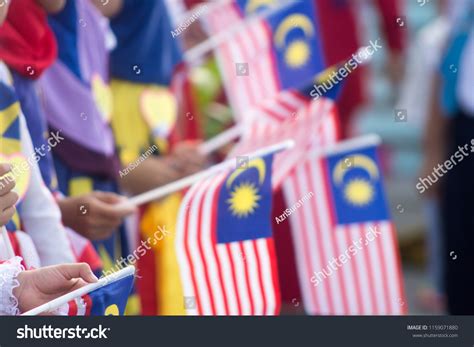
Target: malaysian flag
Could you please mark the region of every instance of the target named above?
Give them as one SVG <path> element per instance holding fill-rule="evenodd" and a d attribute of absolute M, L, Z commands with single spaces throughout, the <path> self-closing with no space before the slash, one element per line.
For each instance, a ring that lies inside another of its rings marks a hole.
<path fill-rule="evenodd" d="M 273 154 L 242 163 L 236 169 L 200 182 L 191 187 L 182 202 L 177 227 L 176 246 L 184 293 L 184 305 L 189 315 L 274 315 L 279 313 L 280 298 L 271 225 L 271 205 L 272 193 L 271 178 Z"/>
<path fill-rule="evenodd" d="M 283 184 L 285 195 L 289 208 L 283 213 L 282 218 L 289 218 L 295 246 L 299 279 L 306 311 L 311 314 L 350 315 L 369 315 L 402 314 L 407 310 L 403 287 L 394 225 L 391 221 L 387 208 L 383 187 L 382 176 L 376 150 L 378 139 L 369 138 L 369 142 L 362 140 L 342 143 L 324 155 L 316 152 L 308 153 L 306 157 Z"/>
<path fill-rule="evenodd" d="M 238 119 L 245 118 L 248 110 L 254 107 L 263 100 L 276 97 L 281 90 L 300 86 L 310 76 L 314 76 L 325 68 L 318 32 L 316 10 L 313 5 L 312 1 L 306 1 L 263 3 L 256 4 L 251 1 L 239 1 L 218 6 L 208 13 L 205 20 L 210 35 L 218 35 L 232 27 L 230 36 L 215 48 L 215 52 L 223 77 L 225 86 L 230 103 Z M 272 5 L 272 12 L 263 18 L 251 18 L 245 21 L 247 15 L 265 9 Z M 235 29 L 240 23 L 242 27 Z"/>
<path fill-rule="evenodd" d="M 288 90 L 279 93 L 276 98 L 261 103 L 258 108 L 248 114 L 248 118 L 241 123 L 244 130 L 240 141 L 233 151 L 232 156 L 242 155 L 262 147 L 271 145 L 289 139 L 294 140 L 295 144 L 293 148 L 275 155 L 273 174 L 273 185 L 276 190 L 293 169 L 304 157 L 310 149 L 328 145 L 335 143 L 339 137 L 339 126 L 337 109 L 335 104 L 331 99 L 323 98 L 312 100 L 297 90 Z"/>
<path fill-rule="evenodd" d="M 67 310 L 67 316 L 91 316 L 124 315 L 127 302 L 133 287 L 134 277 L 134 271 L 123 271 L 129 268 L 122 270 L 122 272 L 127 273 L 123 276 L 119 276 L 118 273 L 110 275 L 108 281 L 105 281 L 103 285 L 87 294 L 78 297 L 68 302 L 59 312 Z"/>

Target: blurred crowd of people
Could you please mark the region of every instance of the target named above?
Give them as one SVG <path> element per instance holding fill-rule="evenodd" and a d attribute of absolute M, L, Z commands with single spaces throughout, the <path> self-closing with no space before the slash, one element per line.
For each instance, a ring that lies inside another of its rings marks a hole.
<path fill-rule="evenodd" d="M 136 292 L 129 300 L 128 314 L 185 314 L 173 244 L 176 216 L 182 196 L 176 194 L 139 208 L 127 206 L 125 197 L 142 193 L 202 170 L 213 158 L 204 155 L 197 149 L 201 140 L 216 134 L 232 124 L 231 110 L 227 108 L 215 62 L 209 54 L 190 69 L 185 67 L 182 52 L 206 38 L 198 20 L 177 36 L 174 30 L 200 1 L 68 0 L 9 0 L 0 5 L 0 225 L 8 229 L 8 238 L 0 244 L 1 265 L 0 314 L 18 314 L 97 279 L 164 225 L 172 232 L 137 259 L 139 271 Z M 431 181 L 429 188 L 421 194 L 428 227 L 429 260 L 433 290 L 422 297 L 427 305 L 455 314 L 474 314 L 474 244 L 474 220 L 470 210 L 474 208 L 474 184 L 470 179 L 474 169 L 474 163 L 468 155 L 438 180 L 433 174 L 434 168 L 450 159 L 459 148 L 471 143 L 474 133 L 474 0 L 435 0 L 440 14 L 421 30 L 409 44 L 396 19 L 403 18 L 404 0 L 373 0 L 366 3 L 376 4 L 387 49 L 387 75 L 400 92 L 399 104 L 417 116 L 424 128 L 422 177 Z M 314 0 L 319 12 L 319 22 L 327 66 L 337 64 L 362 47 L 359 0 Z M 345 136 L 350 136 L 357 108 L 368 102 L 367 87 L 370 76 L 365 66 L 350 75 L 337 102 Z M 290 304 L 297 295 L 297 279 L 287 264 L 279 264 L 282 278 L 290 279 L 282 288 L 283 300 Z M 285 253 L 284 245 L 290 236 L 276 228 L 277 251 Z M 16 256 L 8 257 L 9 242 Z M 53 147 L 49 140 L 54 134 L 57 142 Z"/>

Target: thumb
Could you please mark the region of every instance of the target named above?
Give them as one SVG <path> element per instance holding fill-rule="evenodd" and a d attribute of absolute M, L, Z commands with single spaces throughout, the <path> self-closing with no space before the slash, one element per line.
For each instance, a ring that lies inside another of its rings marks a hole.
<path fill-rule="evenodd" d="M 57 269 L 64 278 L 68 280 L 77 279 L 81 279 L 88 283 L 94 283 L 98 281 L 97 277 L 93 273 L 90 267 L 87 263 L 76 263 L 74 264 L 65 264 L 59 265 Z"/>

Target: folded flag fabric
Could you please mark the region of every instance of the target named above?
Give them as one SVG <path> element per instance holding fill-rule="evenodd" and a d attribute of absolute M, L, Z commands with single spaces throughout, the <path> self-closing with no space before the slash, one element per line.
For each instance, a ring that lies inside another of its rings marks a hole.
<path fill-rule="evenodd" d="M 87 294 L 78 297 L 68 302 L 67 307 L 67 316 L 93 316 L 116 315 L 124 315 L 126 304 L 133 287 L 134 277 L 134 272 L 131 272 L 123 277 L 115 274 L 106 277 L 108 280 L 105 285 L 94 290 Z"/>
<path fill-rule="evenodd" d="M 341 143 L 327 150 L 326 154 L 314 151 L 307 154 L 283 185 L 286 200 L 289 207 L 283 218 L 289 218 L 293 235 L 300 286 L 306 311 L 310 314 L 349 315 L 379 315 L 402 314 L 407 311 L 396 241 L 395 229 L 388 212 L 383 185 L 382 173 L 377 154 L 377 140 L 371 137 L 365 140 L 349 141 Z"/>
<path fill-rule="evenodd" d="M 176 240 L 176 247 L 184 294 L 184 306 L 189 315 L 274 315 L 279 312 L 280 300 L 275 253 L 272 235 L 271 216 L 272 187 L 271 182 L 273 155 L 269 155 L 238 164 L 236 169 L 216 176 L 198 183 L 191 187 L 182 201 L 179 215 Z"/>
<path fill-rule="evenodd" d="M 293 169 L 304 157 L 309 149 L 334 144 L 338 139 L 340 134 L 337 108 L 332 100 L 325 98 L 321 98 L 317 100 L 311 100 L 305 95 L 296 90 L 282 91 L 276 98 L 262 103 L 254 111 L 250 112 L 246 121 L 241 122 L 244 130 L 241 139 L 234 149 L 232 156 L 239 156 L 261 147 L 272 145 L 287 139 L 295 140 L 295 146 L 288 150 L 276 154 L 273 172 L 273 185 L 275 189 L 279 187 Z"/>
<path fill-rule="evenodd" d="M 242 28 L 235 29 L 229 38 L 214 50 L 222 73 L 229 101 L 238 119 L 245 116 L 246 111 L 253 107 L 262 100 L 274 97 L 282 90 L 299 86 L 307 80 L 308 76 L 314 76 L 325 68 L 323 57 L 315 7 L 312 1 L 296 1 L 292 2 L 274 1 L 257 2 L 246 0 L 232 2 L 219 6 L 211 11 L 204 18 L 209 34 L 213 35 L 222 33 L 236 25 L 243 24 Z M 259 18 L 251 14 L 271 9 L 271 13 L 267 16 Z"/>

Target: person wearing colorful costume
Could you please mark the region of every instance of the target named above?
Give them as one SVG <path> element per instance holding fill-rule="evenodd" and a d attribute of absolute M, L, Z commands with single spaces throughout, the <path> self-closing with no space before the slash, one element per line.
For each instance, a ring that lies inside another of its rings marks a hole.
<path fill-rule="evenodd" d="M 75 260 L 65 229 L 61 222 L 61 213 L 52 195 L 43 182 L 37 162 L 41 159 L 35 151 L 17 98 L 12 87 L 12 78 L 6 66 L 0 60 L 0 162 L 9 163 L 13 168 L 7 181 L 16 180 L 16 191 L 19 197 L 16 207 L 16 211 L 12 218 L 6 225 L 15 253 L 23 257 L 25 267 L 29 268 L 48 265 L 74 262 Z M 5 261 L 7 246 L 2 241 L 0 253 Z"/>
<path fill-rule="evenodd" d="M 111 104 L 107 83 L 107 66 L 108 52 L 106 48 L 103 18 L 88 0 L 78 1 L 66 1 L 64 8 L 59 12 L 49 16 L 48 21 L 57 42 L 58 58 L 44 73 L 39 81 L 43 104 L 49 128 L 53 132 L 60 131 L 64 139 L 61 144 L 53 149 L 53 157 L 60 192 L 69 198 L 58 201 L 64 213 L 64 222 L 92 241 L 101 258 L 104 272 L 113 267 L 115 262 L 128 254 L 128 242 L 122 219 L 134 212 L 134 208 L 122 208 L 115 206 L 124 200 L 118 193 L 116 179 L 119 169 L 113 136 L 108 124 Z"/>
<path fill-rule="evenodd" d="M 197 152 L 196 143 L 186 142 L 177 142 L 176 127 L 178 119 L 178 105 L 174 94 L 170 89 L 174 72 L 182 60 L 179 42 L 170 35 L 171 26 L 166 1 L 125 1 L 112 1 L 116 7 L 115 13 L 109 13 L 112 28 L 117 40 L 117 45 L 111 54 L 110 68 L 112 76 L 113 108 L 112 124 L 122 165 L 121 186 L 130 194 L 138 194 L 168 183 L 202 169 L 204 162 L 204 157 Z M 142 275 L 137 282 L 143 309 L 142 313 L 146 315 L 164 314 L 185 314 L 184 301 L 174 247 L 174 235 L 177 213 L 181 200 L 181 194 L 173 194 L 158 202 L 151 203 L 141 208 L 140 228 L 139 237 L 142 242 L 152 238 L 158 227 L 165 227 L 169 234 L 154 244 L 138 261 L 138 273 Z M 152 148 L 154 154 L 135 166 L 137 159 Z M 126 170 L 132 166 L 134 170 Z"/>

